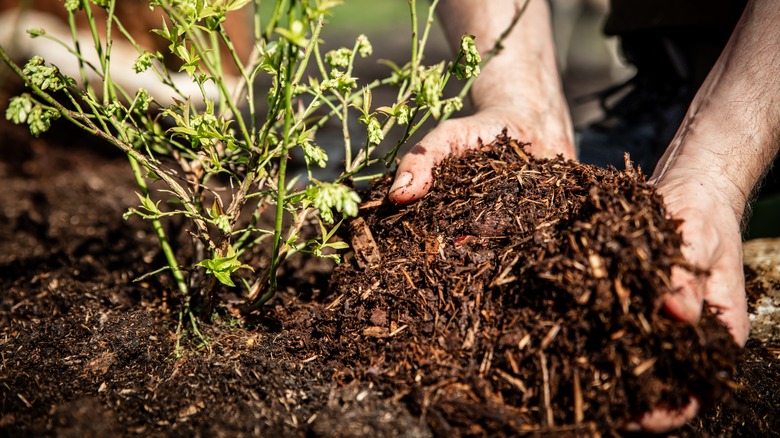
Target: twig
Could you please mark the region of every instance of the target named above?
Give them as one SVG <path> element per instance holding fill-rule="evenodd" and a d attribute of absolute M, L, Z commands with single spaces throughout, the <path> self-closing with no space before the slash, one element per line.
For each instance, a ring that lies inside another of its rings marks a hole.
<path fill-rule="evenodd" d="M 574 368 L 573 382 L 574 390 L 574 412 L 575 424 L 580 424 L 584 421 L 583 403 L 583 399 L 580 379 L 578 369 Z"/>
<path fill-rule="evenodd" d="M 541 349 L 538 353 L 542 372 L 543 385 L 543 406 L 545 417 L 545 421 L 548 428 L 552 428 L 554 425 L 554 421 L 551 403 L 551 395 L 549 378 L 549 374 L 546 357 Z"/>

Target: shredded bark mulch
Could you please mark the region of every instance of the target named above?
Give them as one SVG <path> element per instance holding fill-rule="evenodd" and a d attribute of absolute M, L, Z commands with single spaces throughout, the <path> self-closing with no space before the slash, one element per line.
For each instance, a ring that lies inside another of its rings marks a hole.
<path fill-rule="evenodd" d="M 530 434 L 610 435 L 625 418 L 656 404 L 679 405 L 693 392 L 713 405 L 675 436 L 773 436 L 780 432 L 780 364 L 776 347 L 751 341 L 739 360 L 725 331 L 710 314 L 695 328 L 666 318 L 658 300 L 668 289 L 669 268 L 680 261 L 678 226 L 665 218 L 662 204 L 637 171 L 598 170 L 559 160 L 538 161 L 526 156 L 521 146 L 506 139 L 496 149 L 449 161 L 439 172 L 433 193 L 415 205 L 400 208 L 384 203 L 383 181 L 362 209 L 365 225 L 353 224 L 360 250 L 337 269 L 329 290 L 326 279 L 333 266 L 322 261 L 295 258 L 282 274 L 283 292 L 259 315 L 240 321 L 220 306 L 214 319 L 201 325 L 208 347 L 193 336 L 184 337 L 180 356 L 174 349 L 180 299 L 166 276 L 133 281 L 165 263 L 147 223 L 120 219 L 127 206 L 136 202 L 132 177 L 125 158 L 60 127 L 41 139 L 30 139 L 21 128 L 0 124 L 0 396 L 0 436 L 482 436 Z M 174 224 L 168 231 L 186 236 L 185 224 Z M 186 238 L 174 243 L 186 255 Z"/>
<path fill-rule="evenodd" d="M 417 203 L 401 208 L 384 203 L 390 179 L 377 183 L 363 209 L 363 217 L 352 222 L 355 258 L 337 268 L 333 286 L 341 295 L 342 318 L 355 319 L 354 343 L 374 380 L 387 392 L 407 391 L 405 402 L 427 416 L 432 430 L 441 435 L 464 430 L 479 434 L 610 430 L 655 407 L 683 407 L 694 393 L 707 405 L 722 399 L 730 386 L 738 350 L 724 326 L 708 311 L 697 326 L 673 320 L 663 312 L 662 298 L 672 292 L 670 278 L 672 265 L 686 266 L 680 251 L 682 241 L 677 222 L 668 217 L 658 194 L 629 163 L 625 171 L 598 168 L 560 159 L 533 159 L 520 143 L 503 136 L 479 152 L 448 160 L 436 170 L 432 192 Z"/>

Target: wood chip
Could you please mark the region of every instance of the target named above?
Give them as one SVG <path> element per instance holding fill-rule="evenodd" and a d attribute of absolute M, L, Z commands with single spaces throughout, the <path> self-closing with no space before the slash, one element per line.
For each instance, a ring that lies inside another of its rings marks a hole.
<path fill-rule="evenodd" d="M 360 268 L 363 269 L 376 265 L 381 262 L 381 256 L 375 240 L 368 226 L 362 217 L 357 217 L 350 222 L 350 229 L 352 237 L 351 242 L 355 252 L 356 260 Z"/>

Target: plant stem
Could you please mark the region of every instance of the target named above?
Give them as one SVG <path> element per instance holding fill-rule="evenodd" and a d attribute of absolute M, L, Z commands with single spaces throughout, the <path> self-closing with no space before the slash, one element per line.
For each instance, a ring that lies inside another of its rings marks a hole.
<path fill-rule="evenodd" d="M 352 155 L 351 138 L 349 130 L 349 105 L 342 95 L 338 92 L 338 97 L 341 102 L 342 108 L 342 113 L 340 117 L 342 124 L 342 134 L 344 142 L 345 162 L 345 168 L 351 168 L 352 162 Z"/>
<path fill-rule="evenodd" d="M 83 85 L 87 93 L 91 93 L 92 91 L 89 83 L 84 60 L 81 55 L 80 40 L 79 42 L 77 26 L 75 19 L 75 15 L 72 11 L 68 11 L 68 22 L 71 32 L 71 37 L 74 44 L 74 48 L 79 64 L 79 71 Z"/>
<path fill-rule="evenodd" d="M 300 81 L 308 65 L 312 52 L 316 52 L 315 48 L 318 43 L 319 36 L 324 25 L 323 17 L 320 17 L 317 22 L 312 31 L 312 35 L 308 44 L 304 52 L 304 56 L 299 63 L 298 68 L 292 80 L 293 85 L 297 85 Z"/>
<path fill-rule="evenodd" d="M 430 5 L 428 10 L 428 14 L 422 38 L 420 42 L 420 46 L 419 51 L 417 58 L 419 59 L 418 64 L 419 66 L 419 61 L 421 61 L 424 56 L 424 52 L 432 25 L 434 21 L 434 14 L 439 0 L 433 0 Z"/>
<path fill-rule="evenodd" d="M 187 284 L 181 271 L 164 229 L 159 219 L 151 219 L 152 224 L 161 246 L 163 253 L 179 290 L 185 297 L 189 295 Z M 149 191 L 142 170 L 137 161 L 133 158 L 128 156 L 129 161 L 137 184 L 143 196 L 149 196 Z"/>
<path fill-rule="evenodd" d="M 267 26 L 265 36 L 266 41 L 270 41 L 273 32 L 279 21 L 281 14 L 287 3 L 287 0 L 277 0 L 270 20 Z"/>
<path fill-rule="evenodd" d="M 292 43 L 288 43 L 287 56 L 287 63 L 285 71 L 284 83 L 285 91 L 285 109 L 284 132 L 281 146 L 279 168 L 277 182 L 276 216 L 275 219 L 273 245 L 268 288 L 267 292 L 263 297 L 265 301 L 275 294 L 277 287 L 277 272 L 280 261 L 280 248 L 282 233 L 286 186 L 285 182 L 288 150 L 290 139 L 290 129 L 292 125 L 293 114 L 292 103 L 292 81 L 291 74 L 293 69 L 295 54 L 297 49 Z"/>
<path fill-rule="evenodd" d="M 112 37 L 112 23 L 117 0 L 111 0 L 107 9 L 106 23 L 105 50 L 105 54 L 101 60 L 103 65 L 104 76 L 103 81 L 104 103 L 107 104 L 116 100 L 116 93 L 111 78 L 110 65 L 111 61 Z"/>
<path fill-rule="evenodd" d="M 261 4 L 261 0 L 254 0 L 254 11 L 252 19 L 253 21 L 253 33 L 254 41 L 260 41 L 262 37 L 262 24 L 260 10 Z"/>
<path fill-rule="evenodd" d="M 412 38 L 411 67 L 410 77 L 411 79 L 411 87 L 412 89 L 416 88 L 417 76 L 417 68 L 419 65 L 420 60 L 418 54 L 418 26 L 417 19 L 416 0 L 409 0 L 410 10 Z"/>

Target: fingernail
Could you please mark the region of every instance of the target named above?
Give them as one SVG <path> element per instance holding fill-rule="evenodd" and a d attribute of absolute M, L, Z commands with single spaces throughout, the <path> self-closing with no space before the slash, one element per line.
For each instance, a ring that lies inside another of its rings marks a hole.
<path fill-rule="evenodd" d="M 408 186 L 411 183 L 413 176 L 410 172 L 404 172 L 398 176 L 397 176 L 390 190 L 392 192 L 400 188 Z"/>

